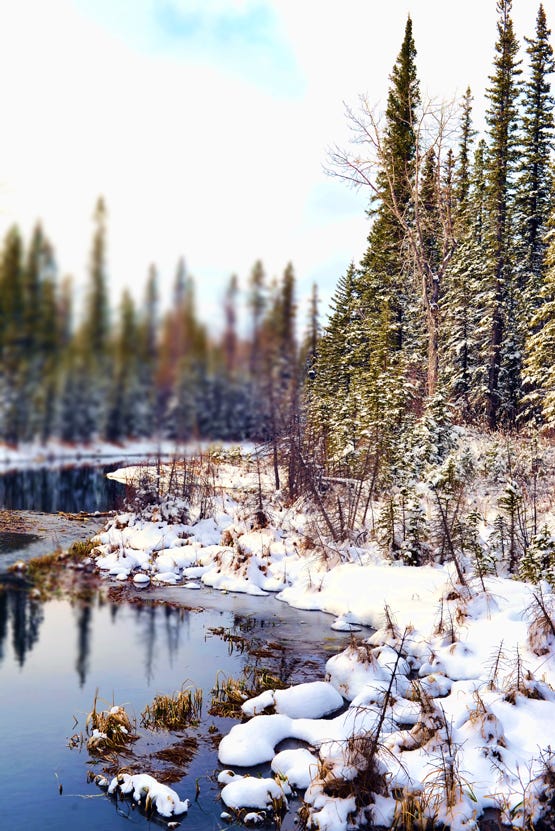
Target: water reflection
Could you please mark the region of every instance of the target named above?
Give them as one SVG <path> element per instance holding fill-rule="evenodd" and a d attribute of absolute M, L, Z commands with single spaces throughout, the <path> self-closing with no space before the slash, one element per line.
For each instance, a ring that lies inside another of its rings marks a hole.
<path fill-rule="evenodd" d="M 105 474 L 117 466 L 112 464 L 103 466 L 85 465 L 56 468 L 37 468 L 13 471 L 0 475 L 0 504 L 3 508 L 11 510 L 28 510 L 52 513 L 60 511 L 75 513 L 81 511 L 90 512 L 116 509 L 121 506 L 125 497 L 125 485 L 106 478 Z"/>
<path fill-rule="evenodd" d="M 190 610 L 184 607 L 160 606 L 148 602 L 138 604 L 136 608 L 136 617 L 139 625 L 140 637 L 144 645 L 144 668 L 146 680 L 150 683 L 154 679 L 157 656 L 160 650 L 159 637 L 163 635 L 170 668 L 174 666 L 174 659 L 180 648 L 181 642 L 180 636 L 182 631 L 187 631 L 189 619 Z M 161 616 L 163 620 L 163 626 L 159 625 Z"/>
<path fill-rule="evenodd" d="M 34 534 L 8 531 L 0 531 L 0 554 L 4 554 L 23 550 L 37 540 L 40 539 L 38 535 Z"/>
<path fill-rule="evenodd" d="M 138 624 L 138 639 L 143 655 L 145 679 L 149 684 L 154 678 L 157 657 L 163 646 L 167 654 L 169 666 L 173 666 L 175 657 L 181 646 L 180 633 L 187 624 L 189 609 L 166 606 L 158 606 L 148 602 L 136 604 L 134 615 Z M 29 591 L 23 588 L 0 585 L 0 665 L 5 656 L 5 646 L 10 634 L 17 663 L 22 667 L 29 652 L 39 639 L 40 628 L 44 618 L 44 604 L 30 595 Z M 75 668 L 81 688 L 85 686 L 89 670 L 89 660 L 94 621 L 94 607 L 102 608 L 106 603 L 99 593 L 92 602 L 88 599 L 73 605 L 76 630 L 76 649 Z M 109 603 L 110 622 L 115 626 L 121 604 Z"/>
<path fill-rule="evenodd" d="M 76 668 L 81 688 L 85 686 L 88 667 L 88 661 L 90 649 L 90 644 L 92 617 L 92 609 L 90 603 L 83 603 L 78 610 L 77 619 L 77 630 L 78 634 L 77 643 L 77 651 Z"/>
<path fill-rule="evenodd" d="M 11 627 L 13 651 L 20 667 L 24 665 L 27 653 L 33 648 L 39 637 L 40 626 L 44 618 L 42 604 L 37 600 L 30 597 L 27 591 L 0 588 L 0 663 L 4 657 L 6 640 Z"/>
<path fill-rule="evenodd" d="M 216 678 L 243 679 L 248 665 L 259 662 L 273 674 L 280 670 L 289 683 L 323 677 L 326 654 L 323 647 L 329 632 L 329 617 L 290 608 L 270 597 L 255 598 L 179 589 L 179 603 L 201 604 L 204 611 L 191 607 L 156 604 L 156 594 L 132 594 L 129 602 L 118 603 L 95 592 L 74 600 L 37 601 L 25 589 L 8 583 L 0 593 L 0 730 L 3 758 L 10 761 L 2 767 L 4 791 L 10 795 L 2 807 L 2 826 L 15 831 L 32 828 L 54 831 L 70 826 L 85 831 L 116 831 L 128 824 L 109 801 L 85 778 L 89 764 L 85 749 L 82 756 L 68 745 L 68 738 L 85 729 L 86 718 L 96 697 L 103 709 L 122 703 L 130 715 L 137 718 L 158 693 L 170 694 L 186 685 L 202 691 L 206 705 L 202 725 L 191 733 L 198 741 L 198 749 L 172 786 L 192 803 L 184 825 L 191 831 L 221 828 L 219 787 L 211 775 L 218 764 L 216 754 L 219 737 L 234 723 L 208 712 Z M 165 771 L 175 761 L 173 744 L 171 761 L 155 754 L 166 746 L 160 737 L 146 735 L 138 765 Z M 250 645 L 245 650 L 229 649 L 224 634 L 247 637 Z M 154 827 L 154 821 L 134 811 L 130 820 L 144 829 Z M 349 637 L 342 633 L 330 633 L 337 652 Z M 195 782 L 201 782 L 201 797 L 195 802 Z M 63 783 L 63 799 L 57 784 Z"/>

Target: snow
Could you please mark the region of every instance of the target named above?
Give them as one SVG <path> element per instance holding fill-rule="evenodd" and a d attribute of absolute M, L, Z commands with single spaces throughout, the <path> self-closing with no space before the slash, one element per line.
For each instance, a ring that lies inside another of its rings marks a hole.
<path fill-rule="evenodd" d="M 300 684 L 283 690 L 269 690 L 264 692 L 242 705 L 242 710 L 245 715 L 252 716 L 271 708 L 277 713 L 281 713 L 293 718 L 320 718 L 333 712 L 343 706 L 343 698 L 330 683 L 322 681 L 317 681 Z"/>
<path fill-rule="evenodd" d="M 326 556 L 307 545 L 304 532 L 308 520 L 303 503 L 285 507 L 277 494 L 264 508 L 270 522 L 259 528 L 245 494 L 257 497 L 257 471 L 223 463 L 217 469 L 218 488 L 234 492 L 214 499 L 210 516 L 202 516 L 189 505 L 187 524 L 133 514 L 117 516 L 96 539 L 95 563 L 108 578 L 170 584 L 193 578 L 201 585 L 255 595 L 275 594 L 280 600 L 301 609 L 329 612 L 331 627 L 347 632 L 373 626 L 374 634 L 364 633 L 326 663 L 326 677 L 282 690 L 268 690 L 243 704 L 244 722 L 234 725 L 218 746 L 220 764 L 241 769 L 268 762 L 276 778 L 259 778 L 228 771 L 221 773 L 222 801 L 231 810 L 268 811 L 273 799 L 286 798 L 290 787 L 303 788 L 312 827 L 327 831 L 343 831 L 367 821 L 388 826 L 399 807 L 391 793 L 404 794 L 422 813 L 459 831 L 476 828 L 477 819 L 486 807 L 498 807 L 504 822 L 520 827 L 541 814 L 555 743 L 555 654 L 553 633 L 542 624 L 534 596 L 541 590 L 542 601 L 555 619 L 555 594 L 547 583 L 536 586 L 506 576 L 474 578 L 467 567 L 465 585 L 460 585 L 453 563 L 410 566 L 387 559 L 373 540 L 361 546 L 348 542 L 328 546 Z M 353 782 L 363 774 L 370 755 L 383 786 L 365 795 L 369 804 L 360 807 L 345 787 L 341 797 L 330 794 L 329 781 Z M 494 496 L 485 489 L 473 497 L 483 517 L 478 529 L 483 539 L 492 531 Z M 287 739 L 303 746 L 283 750 L 279 745 Z M 379 742 L 371 745 L 376 728 L 380 728 Z M 454 787 L 445 793 L 451 770 Z"/>
<path fill-rule="evenodd" d="M 228 808 L 237 809 L 246 807 L 258 809 L 271 809 L 273 800 L 283 801 L 287 805 L 286 795 L 290 794 L 291 790 L 286 783 L 278 783 L 274 778 L 261 778 L 250 776 L 235 775 L 231 777 L 228 776 L 221 780 L 226 782 L 221 793 L 222 800 Z"/>
<path fill-rule="evenodd" d="M 148 804 L 153 806 L 160 815 L 167 818 L 173 815 L 180 815 L 186 813 L 189 807 L 189 800 L 182 801 L 174 790 L 160 783 L 153 777 L 147 774 L 140 774 L 132 775 L 123 772 L 113 779 L 108 788 L 108 793 L 113 794 L 119 791 L 123 795 L 131 795 L 136 802 L 141 802 L 145 799 Z"/>
<path fill-rule="evenodd" d="M 319 758 L 305 748 L 298 748 L 284 750 L 276 754 L 273 759 L 271 765 L 272 771 L 288 781 L 292 787 L 306 789 L 309 785 L 317 770 L 319 762 Z"/>

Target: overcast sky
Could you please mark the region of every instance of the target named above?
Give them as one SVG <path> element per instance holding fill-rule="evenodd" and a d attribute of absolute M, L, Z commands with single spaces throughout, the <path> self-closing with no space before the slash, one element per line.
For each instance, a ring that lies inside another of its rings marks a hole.
<path fill-rule="evenodd" d="M 327 146 L 347 143 L 343 102 L 356 103 L 359 94 L 367 94 L 371 102 L 383 102 L 388 88 L 388 77 L 402 41 L 407 14 L 411 13 L 423 92 L 450 100 L 472 85 L 478 120 L 496 41 L 496 0 L 187 0 L 0 0 L 0 76 L 2 80 L 2 128 L 0 132 L 0 234 L 14 221 L 27 233 L 39 217 L 54 244 L 61 274 L 72 273 L 79 287 L 86 281 L 94 204 L 99 193 L 105 197 L 109 215 L 108 266 L 114 304 L 125 285 L 140 299 L 149 263 L 156 262 L 167 299 L 178 259 L 182 254 L 197 283 L 200 312 L 211 320 L 228 279 L 234 271 L 244 284 L 255 259 L 262 258 L 269 276 L 280 275 L 289 260 L 295 265 L 302 316 L 305 297 L 316 280 L 325 304 L 349 261 L 361 257 L 369 225 L 364 212 L 369 197 L 323 175 Z M 534 0 L 513 0 L 513 19 L 519 40 L 534 33 L 537 4 Z M 555 28 L 555 0 L 545 0 L 548 23 Z"/>

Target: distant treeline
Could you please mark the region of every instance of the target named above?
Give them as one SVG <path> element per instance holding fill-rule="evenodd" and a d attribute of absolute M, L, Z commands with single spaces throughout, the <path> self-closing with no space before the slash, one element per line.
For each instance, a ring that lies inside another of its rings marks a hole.
<path fill-rule="evenodd" d="M 74 310 L 71 280 L 58 280 L 53 249 L 42 228 L 37 225 L 27 246 L 16 226 L 10 229 L 5 237 L 0 264 L 0 439 L 11 444 L 56 438 L 69 442 L 86 442 L 96 437 L 116 442 L 124 439 L 156 436 L 180 441 L 195 437 L 268 439 L 276 427 L 285 380 L 297 378 L 300 368 L 295 332 L 294 272 L 288 265 L 281 280 L 268 285 L 261 261 L 256 262 L 249 278 L 247 298 L 249 320 L 248 337 L 240 337 L 237 327 L 239 292 L 238 278 L 232 275 L 223 298 L 225 325 L 221 338 L 212 338 L 197 315 L 194 282 L 181 259 L 177 266 L 171 306 L 169 311 L 160 310 L 157 272 L 153 265 L 148 272 L 142 306 L 138 309 L 129 291 L 124 291 L 115 321 L 110 313 L 106 263 L 106 208 L 100 198 L 95 211 L 87 294 L 84 309 Z"/>

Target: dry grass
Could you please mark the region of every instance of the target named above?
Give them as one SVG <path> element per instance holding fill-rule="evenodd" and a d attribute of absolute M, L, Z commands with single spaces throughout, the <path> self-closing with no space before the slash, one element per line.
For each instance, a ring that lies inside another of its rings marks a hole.
<path fill-rule="evenodd" d="M 250 642 L 248 638 L 242 635 L 234 634 L 230 629 L 223 627 L 213 627 L 208 629 L 208 634 L 216 636 L 222 639 L 228 646 L 228 654 L 232 654 L 237 651 L 240 654 L 244 653 L 248 648 Z"/>
<path fill-rule="evenodd" d="M 106 758 L 129 750 L 130 746 L 139 738 L 136 732 L 135 727 L 123 706 L 114 706 L 106 710 L 97 710 L 98 690 L 94 699 L 92 711 L 88 715 L 86 721 L 87 749 L 93 754 L 102 758 Z"/>
<path fill-rule="evenodd" d="M 422 791 L 414 791 L 404 788 L 395 794 L 395 809 L 392 826 L 392 831 L 432 831 L 436 827 L 437 809 L 431 802 L 430 795 Z"/>
<path fill-rule="evenodd" d="M 537 591 L 533 594 L 533 601 L 527 612 L 529 620 L 528 637 L 528 644 L 533 652 L 538 656 L 547 655 L 552 650 L 555 639 L 555 617 L 553 599 L 545 597 L 540 586 Z"/>
<path fill-rule="evenodd" d="M 230 717 L 242 717 L 241 705 L 247 700 L 258 695 L 265 690 L 283 689 L 287 686 L 280 678 L 260 667 L 247 665 L 244 670 L 243 677 L 239 679 L 227 678 L 222 678 L 221 673 L 217 674 L 216 683 L 211 692 L 212 697 L 209 712 L 211 716 Z"/>
<path fill-rule="evenodd" d="M 151 704 L 147 705 L 141 716 L 141 723 L 145 728 L 153 730 L 179 730 L 199 723 L 202 710 L 202 690 L 186 688 L 176 692 L 172 695 L 156 695 Z"/>
<path fill-rule="evenodd" d="M 534 678 L 533 674 L 525 665 L 517 645 L 515 655 L 510 666 L 509 673 L 503 684 L 504 694 L 505 701 L 515 705 L 519 696 L 537 700 L 543 700 L 547 697 L 544 693 L 546 685 Z"/>
<path fill-rule="evenodd" d="M 379 746 L 375 732 L 352 736 L 346 740 L 344 753 L 347 767 L 356 768 L 357 774 L 351 780 L 336 775 L 331 771 L 327 769 L 325 763 L 320 765 L 318 777 L 323 782 L 325 792 L 329 797 L 345 799 L 354 796 L 358 808 L 368 806 L 368 799 L 371 794 L 387 794 L 387 787 L 385 769 L 380 763 L 378 757 Z"/>
<path fill-rule="evenodd" d="M 74 541 L 67 550 L 67 559 L 68 557 L 72 563 L 77 563 L 89 557 L 94 547 L 95 547 L 91 539 L 83 541 Z"/>

